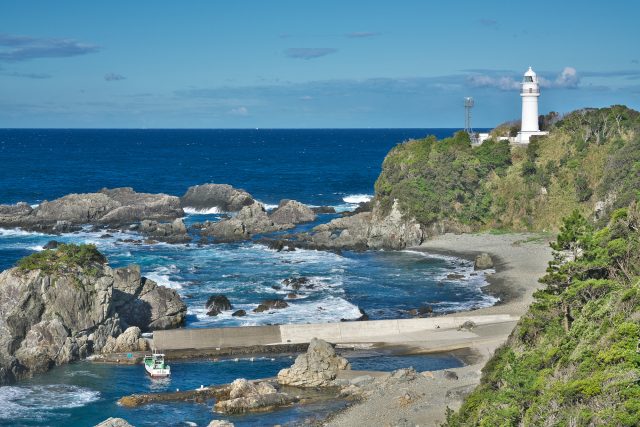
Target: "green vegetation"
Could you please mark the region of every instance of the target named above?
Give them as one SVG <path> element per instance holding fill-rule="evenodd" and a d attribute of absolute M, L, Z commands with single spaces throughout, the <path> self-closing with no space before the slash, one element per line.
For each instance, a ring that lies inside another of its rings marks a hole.
<path fill-rule="evenodd" d="M 499 348 L 484 368 L 480 385 L 468 396 L 458 412 L 448 411 L 447 426 L 514 426 L 518 425 L 563 426 L 640 426 L 640 206 L 634 201 L 629 207 L 616 210 L 610 216 L 608 224 L 599 228 L 591 226 L 577 210 L 564 220 L 557 241 L 552 244 L 555 259 L 550 262 L 547 275 L 540 280 L 548 286 L 535 294 L 535 301 L 519 322 L 505 345 Z"/>
<path fill-rule="evenodd" d="M 528 146 L 511 146 L 505 141 L 496 141 L 499 135 L 512 134 L 515 127 L 511 123 L 503 125 L 492 132 L 493 138 L 476 148 L 471 147 L 468 137 L 463 132 L 439 141 L 433 137 L 405 142 L 391 150 L 384 162 L 382 172 L 376 183 L 376 200 L 385 213 L 390 209 L 394 200 L 398 201 L 401 212 L 427 226 L 443 220 L 476 231 L 493 229 L 516 231 L 557 231 L 562 219 L 576 210 L 590 220 L 599 201 L 598 217 L 606 218 L 611 211 L 640 199 L 640 113 L 622 106 L 607 108 L 578 110 L 558 120 L 555 114 L 544 116 L 542 121 L 551 128 L 548 136 L 534 137 Z"/>
<path fill-rule="evenodd" d="M 390 210 L 394 200 L 398 200 L 402 212 L 407 213 L 423 224 L 430 224 L 443 219 L 451 219 L 464 224 L 472 224 L 483 223 L 487 218 L 492 201 L 491 196 L 482 185 L 489 175 L 499 176 L 504 174 L 511 162 L 509 144 L 505 141 L 487 141 L 480 147 L 472 149 L 467 133 L 459 132 L 452 137 L 439 141 L 433 136 L 418 140 L 409 141 L 392 149 L 385 159 L 382 172 L 375 185 L 376 199 L 384 211 Z"/>
<path fill-rule="evenodd" d="M 55 249 L 50 249 L 32 254 L 18 261 L 17 266 L 21 271 L 28 271 L 39 270 L 46 274 L 64 274 L 77 271 L 79 269 L 84 269 L 89 275 L 96 276 L 101 266 L 107 262 L 106 258 L 98 251 L 95 245 L 87 244 L 78 245 L 72 244 L 61 244 Z"/>

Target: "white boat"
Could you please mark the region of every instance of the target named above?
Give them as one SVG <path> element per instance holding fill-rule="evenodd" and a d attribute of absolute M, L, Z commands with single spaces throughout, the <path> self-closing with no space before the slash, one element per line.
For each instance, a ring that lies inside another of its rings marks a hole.
<path fill-rule="evenodd" d="M 146 372 L 153 378 L 162 378 L 170 376 L 170 366 L 165 364 L 164 354 L 158 353 L 153 353 L 150 355 L 144 355 L 144 364 Z"/>

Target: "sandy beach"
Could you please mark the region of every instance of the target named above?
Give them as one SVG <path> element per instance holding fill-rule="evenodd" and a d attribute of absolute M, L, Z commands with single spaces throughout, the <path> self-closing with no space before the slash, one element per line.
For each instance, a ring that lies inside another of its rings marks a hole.
<path fill-rule="evenodd" d="M 447 234 L 426 242 L 419 247 L 411 249 L 440 254 L 457 256 L 472 260 L 480 253 L 489 252 L 494 262 L 496 272 L 486 277 L 490 284 L 483 289 L 501 300 L 496 305 L 466 313 L 457 313 L 442 317 L 471 315 L 491 319 L 498 314 L 511 317 L 509 321 L 485 322 L 470 330 L 455 328 L 443 328 L 405 336 L 403 342 L 396 337 L 393 341 L 394 345 L 405 345 L 417 352 L 456 350 L 462 353 L 467 366 L 446 371 L 425 372 L 410 381 L 385 380 L 383 375 L 360 389 L 361 400 L 327 420 L 326 426 L 438 426 L 444 421 L 446 408 L 458 409 L 464 396 L 478 384 L 482 368 L 498 346 L 505 342 L 520 316 L 525 313 L 532 300 L 532 293 L 542 286 L 538 280 L 545 272 L 551 253 L 546 236 L 519 233 L 498 235 L 490 234 Z M 345 378 L 364 374 L 345 371 Z"/>

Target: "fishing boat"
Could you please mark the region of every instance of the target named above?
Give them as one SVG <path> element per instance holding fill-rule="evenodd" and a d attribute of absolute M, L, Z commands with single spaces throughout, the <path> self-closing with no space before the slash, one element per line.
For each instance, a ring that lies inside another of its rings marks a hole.
<path fill-rule="evenodd" d="M 164 354 L 154 352 L 150 355 L 144 355 L 144 364 L 146 372 L 153 378 L 164 378 L 170 376 L 170 366 L 165 364 Z"/>

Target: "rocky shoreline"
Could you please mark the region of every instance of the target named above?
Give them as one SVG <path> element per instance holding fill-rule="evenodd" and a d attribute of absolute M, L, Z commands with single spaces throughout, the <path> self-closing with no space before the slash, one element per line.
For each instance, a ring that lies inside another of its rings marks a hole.
<path fill-rule="evenodd" d="M 35 207 L 23 202 L 11 205 L 0 205 L 0 228 L 18 228 L 23 230 L 57 234 L 75 232 L 87 226 L 109 233 L 116 230 L 139 233 L 149 242 L 186 243 L 198 238 L 198 243 L 224 243 L 251 240 L 269 245 L 275 249 L 286 247 L 290 250 L 297 248 L 337 251 L 343 250 L 400 249 L 418 245 L 430 237 L 449 231 L 467 231 L 459 227 L 442 223 L 426 228 L 413 219 L 403 217 L 396 202 L 389 212 L 384 212 L 377 201 L 363 203 L 353 212 L 347 212 L 329 222 L 318 225 L 309 231 L 270 237 L 270 234 L 292 229 L 298 225 L 315 221 L 318 214 L 336 214 L 332 207 L 311 208 L 295 200 L 282 200 L 276 209 L 269 211 L 246 191 L 223 184 L 204 184 L 190 187 L 182 197 L 161 194 L 139 193 L 128 187 L 110 189 L 104 188 L 95 193 L 70 194 L 52 201 L 45 201 Z M 198 212 L 215 212 L 228 215 L 215 222 L 194 223 L 188 230 L 182 219 L 186 209 Z"/>

